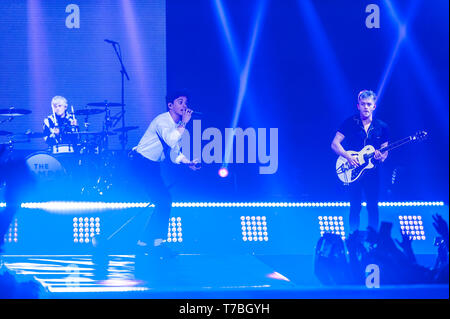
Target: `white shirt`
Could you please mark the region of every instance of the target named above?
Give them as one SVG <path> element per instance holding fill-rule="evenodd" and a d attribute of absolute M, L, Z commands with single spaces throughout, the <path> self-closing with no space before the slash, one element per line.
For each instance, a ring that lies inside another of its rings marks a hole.
<path fill-rule="evenodd" d="M 179 143 L 182 136 L 177 129 L 177 125 L 174 121 L 169 112 L 166 112 L 159 115 L 152 121 L 138 144 L 133 149 L 146 158 L 153 161 L 162 162 L 165 158 L 165 151 L 170 150 L 170 156 L 178 165 L 185 156 L 181 152 Z"/>

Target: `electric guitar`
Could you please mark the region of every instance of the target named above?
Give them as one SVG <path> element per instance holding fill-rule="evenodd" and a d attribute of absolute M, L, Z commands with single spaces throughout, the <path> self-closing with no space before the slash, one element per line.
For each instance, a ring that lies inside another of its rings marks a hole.
<path fill-rule="evenodd" d="M 362 149 L 358 152 L 354 151 L 348 151 L 351 156 L 356 157 L 360 165 L 358 166 L 353 166 L 348 163 L 347 159 L 340 155 L 336 163 L 336 172 L 338 177 L 343 183 L 347 185 L 355 181 L 362 175 L 365 170 L 372 169 L 376 165 L 372 162 L 375 154 L 375 148 L 371 145 L 367 145 Z M 383 153 L 389 151 L 413 141 L 417 141 L 425 139 L 427 136 L 427 132 L 423 131 L 418 131 L 415 135 L 407 137 L 379 149 L 379 152 Z"/>

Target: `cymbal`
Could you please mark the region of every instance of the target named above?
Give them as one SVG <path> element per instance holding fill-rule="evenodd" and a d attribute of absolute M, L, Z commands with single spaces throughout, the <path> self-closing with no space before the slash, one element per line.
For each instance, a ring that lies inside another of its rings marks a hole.
<path fill-rule="evenodd" d="M 90 103 L 86 104 L 89 106 L 100 107 L 116 107 L 124 105 L 122 103 L 118 103 L 110 102 L 104 101 L 106 102 L 98 102 Z"/>
<path fill-rule="evenodd" d="M 118 134 L 113 132 L 97 131 L 84 131 L 80 132 L 73 133 L 71 134 L 88 135 L 114 135 Z"/>
<path fill-rule="evenodd" d="M 44 133 L 36 132 L 31 132 L 30 130 L 30 132 L 15 134 L 14 133 L 13 138 L 21 138 L 25 139 L 36 138 L 43 138 L 45 136 Z"/>
<path fill-rule="evenodd" d="M 113 130 L 113 131 L 118 132 L 125 132 L 139 128 L 139 126 L 129 126 L 127 127 L 120 128 L 114 129 Z"/>
<path fill-rule="evenodd" d="M 76 110 L 75 113 L 77 115 L 93 115 L 105 112 L 105 110 L 99 109 L 79 109 L 81 110 Z"/>
<path fill-rule="evenodd" d="M 0 109 L 0 116 L 10 116 L 8 117 L 20 116 L 28 114 L 32 112 L 31 110 L 22 109 L 18 109 L 13 107 L 6 109 Z"/>
<path fill-rule="evenodd" d="M 27 132 L 24 134 L 30 138 L 42 138 L 46 135 L 42 132 Z"/>
<path fill-rule="evenodd" d="M 5 131 L 1 131 L 0 129 L 0 136 L 9 135 L 13 134 L 11 133 L 13 132 Z"/>

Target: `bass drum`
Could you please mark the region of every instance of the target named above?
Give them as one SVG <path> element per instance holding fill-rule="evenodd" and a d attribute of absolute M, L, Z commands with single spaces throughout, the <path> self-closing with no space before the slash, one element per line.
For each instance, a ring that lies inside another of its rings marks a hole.
<path fill-rule="evenodd" d="M 67 173 L 60 161 L 53 156 L 45 152 L 41 152 L 37 153 L 34 153 L 27 157 L 26 163 L 31 172 L 35 175 L 38 181 L 53 181 L 62 177 L 66 175 Z"/>
<path fill-rule="evenodd" d="M 70 194 L 73 194 L 74 188 L 76 188 L 72 180 L 72 176 L 75 174 L 76 158 L 72 155 L 53 155 L 46 152 L 38 152 L 29 155 L 26 159 L 26 165 L 35 177 L 37 183 L 34 194 L 36 196 L 36 200 L 49 199 L 49 200 L 64 199 Z"/>

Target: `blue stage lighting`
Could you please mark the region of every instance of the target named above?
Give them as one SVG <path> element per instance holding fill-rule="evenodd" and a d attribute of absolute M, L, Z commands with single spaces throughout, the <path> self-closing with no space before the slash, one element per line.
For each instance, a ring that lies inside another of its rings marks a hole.
<path fill-rule="evenodd" d="M 345 74 L 341 67 L 338 59 L 328 37 L 321 19 L 314 6 L 314 1 L 308 0 L 297 0 L 302 18 L 305 23 L 312 47 L 316 53 L 317 58 L 320 62 L 321 70 L 324 74 L 323 79 L 328 82 L 327 85 L 331 91 L 332 95 L 336 97 L 335 102 L 339 104 L 335 105 L 339 111 L 346 107 L 345 104 L 352 91 L 350 89 L 349 83 Z"/>
<path fill-rule="evenodd" d="M 111 203 L 105 202 L 30 202 L 21 204 L 21 208 L 34 209 L 41 209 L 49 211 L 65 211 L 69 212 L 75 210 L 95 210 L 141 208 L 148 207 L 154 207 L 154 204 L 146 202 L 115 202 Z M 350 207 L 350 202 L 173 202 L 171 207 L 246 207 L 250 208 L 257 207 L 343 207 Z M 415 207 L 442 206 L 446 204 L 442 201 L 412 201 L 410 202 L 379 202 L 377 206 L 384 207 Z M 6 203 L 0 203 L 0 207 L 6 207 Z M 367 206 L 366 202 L 361 202 L 362 206 Z"/>
<path fill-rule="evenodd" d="M 267 220 L 266 216 L 241 216 L 240 219 L 241 221 L 242 239 L 244 242 L 251 241 L 258 242 L 263 242 L 263 241 L 267 242 L 269 240 L 268 233 L 267 224 Z"/>
<path fill-rule="evenodd" d="M 36 202 L 22 203 L 21 206 L 22 208 L 35 209 L 42 209 L 48 211 L 61 211 L 84 210 L 93 210 L 116 209 L 138 208 L 149 207 L 154 207 L 154 204 L 151 204 L 143 202 L 138 203 L 136 202 L 109 202 L 111 203 L 103 202 L 73 202 L 55 201 L 50 202 Z"/>
<path fill-rule="evenodd" d="M 171 217 L 169 220 L 168 227 L 167 242 L 181 242 L 183 241 L 182 236 L 182 228 L 181 217 Z"/>
<path fill-rule="evenodd" d="M 235 42 L 232 36 L 224 8 L 220 0 L 215 0 L 215 4 L 216 8 L 231 55 L 232 63 L 236 73 L 239 77 L 239 87 L 238 94 L 233 116 L 231 127 L 236 129 L 240 115 L 241 109 L 247 90 L 249 75 L 259 33 L 260 26 L 266 6 L 266 1 L 260 2 L 255 20 L 247 54 L 246 59 L 244 63 L 240 63 L 237 52 Z M 225 152 L 223 162 L 229 164 L 232 160 L 231 156 L 233 144 L 231 140 L 225 147 Z"/>
<path fill-rule="evenodd" d="M 7 232 L 4 237 L 4 242 L 7 243 L 17 243 L 18 241 L 18 223 L 16 218 L 10 225 Z"/>
<path fill-rule="evenodd" d="M 233 64 L 234 69 L 238 69 L 239 67 L 239 58 L 238 58 L 234 43 L 235 43 L 234 39 L 232 37 L 232 32 L 228 23 L 228 18 L 226 17 L 226 13 L 224 8 L 220 0 L 216 0 L 214 1 L 216 8 L 216 10 L 223 28 L 223 32 L 228 46 L 230 50 L 229 50 Z"/>
<path fill-rule="evenodd" d="M 391 56 L 385 70 L 377 90 L 377 103 L 380 104 L 380 101 L 382 96 L 384 92 L 384 89 L 392 72 L 393 66 L 395 62 L 397 59 L 400 46 L 404 38 L 404 33 L 399 33 L 399 35 L 393 50 L 391 54 Z"/>
<path fill-rule="evenodd" d="M 223 167 L 219 169 L 218 173 L 220 177 L 224 178 L 228 176 L 229 172 L 227 168 L 225 167 Z"/>
<path fill-rule="evenodd" d="M 402 235 L 408 235 L 410 240 L 426 240 L 425 232 L 422 219 L 422 216 L 418 215 L 399 215 L 398 217 L 401 231 Z"/>
<path fill-rule="evenodd" d="M 92 241 L 95 236 L 100 234 L 100 217 L 89 217 L 91 218 L 85 217 L 73 217 L 73 239 L 74 243 L 88 243 L 92 242 Z"/>
<path fill-rule="evenodd" d="M 404 42 L 405 50 L 408 53 L 414 64 L 413 70 L 417 71 L 418 78 L 421 82 L 429 98 L 433 102 L 429 105 L 432 106 L 431 110 L 438 112 L 442 109 L 447 109 L 446 99 L 442 95 L 434 76 L 430 70 L 433 70 L 427 64 L 424 56 L 412 37 L 407 35 L 407 25 L 412 16 L 415 12 L 420 2 L 419 0 L 413 1 L 409 4 L 409 12 L 407 17 L 403 19 L 400 18 L 391 0 L 384 0 L 392 20 L 398 29 L 398 38 L 397 43 L 393 51 L 391 58 L 380 85 L 378 95 L 379 100 L 382 93 L 385 82 L 391 71 L 391 67 L 397 53 L 400 42 Z M 443 117 L 437 117 L 440 119 Z"/>
<path fill-rule="evenodd" d="M 344 227 L 343 216 L 318 216 L 318 222 L 321 236 L 322 236 L 326 233 L 330 233 L 335 234 L 341 236 L 342 239 L 345 240 L 345 231 Z"/>

